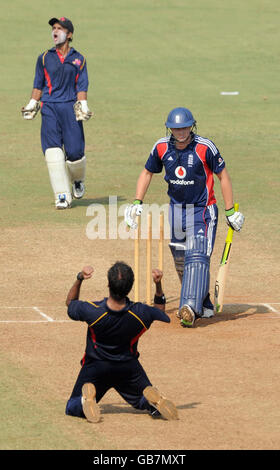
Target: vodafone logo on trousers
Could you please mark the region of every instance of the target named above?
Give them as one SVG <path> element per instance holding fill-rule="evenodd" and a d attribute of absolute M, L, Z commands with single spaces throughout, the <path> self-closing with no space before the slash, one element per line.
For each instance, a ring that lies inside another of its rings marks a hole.
<path fill-rule="evenodd" d="M 185 168 L 181 166 L 178 166 L 175 170 L 175 174 L 177 178 L 181 179 L 185 178 L 185 177 L 187 173 Z"/>

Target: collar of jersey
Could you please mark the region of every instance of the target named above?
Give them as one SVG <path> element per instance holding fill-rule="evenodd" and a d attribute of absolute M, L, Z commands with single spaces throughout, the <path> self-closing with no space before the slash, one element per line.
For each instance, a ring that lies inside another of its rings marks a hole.
<path fill-rule="evenodd" d="M 69 56 L 77 52 L 73 47 L 71 47 L 69 52 L 68 55 Z M 56 47 L 52 47 L 54 48 L 49 49 L 49 52 L 56 52 Z"/>

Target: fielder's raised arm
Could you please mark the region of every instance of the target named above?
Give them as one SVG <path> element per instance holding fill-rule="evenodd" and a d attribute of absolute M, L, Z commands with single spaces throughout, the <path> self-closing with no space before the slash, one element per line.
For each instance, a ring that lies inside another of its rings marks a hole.
<path fill-rule="evenodd" d="M 80 291 L 81 285 L 83 281 L 91 278 L 94 271 L 94 269 L 90 266 L 86 266 L 77 274 L 77 278 L 68 293 L 66 300 L 66 305 L 69 306 L 70 302 L 73 300 L 78 300 L 80 295 Z"/>

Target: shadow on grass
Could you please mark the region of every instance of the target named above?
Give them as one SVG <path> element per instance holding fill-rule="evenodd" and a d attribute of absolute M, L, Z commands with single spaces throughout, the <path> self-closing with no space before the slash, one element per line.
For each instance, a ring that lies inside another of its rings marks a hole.
<path fill-rule="evenodd" d="M 90 206 L 92 204 L 98 204 L 106 206 L 110 205 L 109 204 L 109 197 L 105 196 L 107 197 L 91 198 L 73 199 L 72 202 L 72 208 L 79 207 L 79 206 L 86 207 Z M 119 194 L 117 199 L 118 203 L 121 202 L 127 201 L 126 197 L 121 196 L 120 197 Z"/>
<path fill-rule="evenodd" d="M 117 404 L 111 403 L 113 404 L 98 404 L 100 405 L 100 409 L 102 414 L 149 414 L 147 410 L 139 410 L 135 409 L 131 406 L 125 403 L 124 404 L 116 403 Z M 177 408 L 178 410 L 193 409 L 197 407 L 197 406 L 201 404 L 200 402 L 194 402 L 188 404 L 178 405 Z"/>

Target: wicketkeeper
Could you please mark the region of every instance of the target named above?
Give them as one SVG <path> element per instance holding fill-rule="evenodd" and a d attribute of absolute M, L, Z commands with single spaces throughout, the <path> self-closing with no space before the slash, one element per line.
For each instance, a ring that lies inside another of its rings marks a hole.
<path fill-rule="evenodd" d="M 23 118 L 29 120 L 34 119 L 39 110 L 41 110 L 42 121 L 41 126 L 41 143 L 49 174 L 50 182 L 55 196 L 55 205 L 57 209 L 65 209 L 71 207 L 72 197 L 79 199 L 83 197 L 85 190 L 84 184 L 86 168 L 85 141 L 82 121 L 88 120 L 92 115 L 87 103 L 88 78 L 86 58 L 69 45 L 73 38 L 74 28 L 72 22 L 63 16 L 61 19 L 53 18 L 48 21 L 52 28 L 52 37 L 55 46 L 41 54 L 38 58 L 36 66 L 33 88 L 30 101 L 22 110 Z"/>
<path fill-rule="evenodd" d="M 232 185 L 230 177 L 225 167 L 225 162 L 215 144 L 210 140 L 196 134 L 196 122 L 190 110 L 183 107 L 179 107 L 172 110 L 169 114 L 166 121 L 166 136 L 156 142 L 138 179 L 134 203 L 128 206 L 125 211 L 125 220 L 131 228 L 137 228 L 136 217 L 141 215 L 143 200 L 150 184 L 154 173 L 159 173 L 165 168 L 165 174 L 164 178 L 168 185 L 168 195 L 170 199 L 170 220 L 171 235 L 170 248 L 181 284 L 181 293 L 178 313 L 182 326 L 192 327 L 196 319 L 200 317 L 210 317 L 214 315 L 213 305 L 210 299 L 209 291 L 210 271 L 210 258 L 214 247 L 218 218 L 218 211 L 214 190 L 214 173 L 219 178 L 225 206 L 226 221 L 235 231 L 240 231 L 244 221 L 244 214 L 234 210 Z"/>

